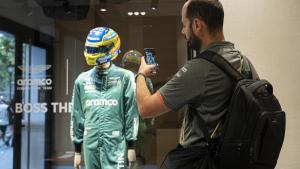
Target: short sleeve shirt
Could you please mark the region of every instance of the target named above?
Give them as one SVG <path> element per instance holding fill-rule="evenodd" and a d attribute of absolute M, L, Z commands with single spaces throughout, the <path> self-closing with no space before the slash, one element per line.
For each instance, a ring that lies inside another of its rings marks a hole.
<path fill-rule="evenodd" d="M 173 77 L 170 81 L 169 81 L 161 88 L 159 90 L 165 104 L 170 108 L 174 110 L 177 110 L 187 105 L 189 107 L 185 113 L 181 131 L 181 139 L 180 143 L 184 146 L 199 145 L 206 144 L 206 141 L 204 133 L 208 134 L 212 131 L 226 111 L 228 106 L 229 100 L 233 91 L 234 85 L 233 81 L 222 71 L 218 67 L 206 60 L 202 59 L 192 59 L 185 64 Z M 235 68 L 239 70 L 243 67 L 249 70 L 248 61 L 246 66 L 241 66 L 245 60 L 239 51 L 235 50 L 234 45 L 229 42 L 224 41 L 212 44 L 202 51 L 208 50 L 213 51 L 218 53 L 230 62 Z"/>

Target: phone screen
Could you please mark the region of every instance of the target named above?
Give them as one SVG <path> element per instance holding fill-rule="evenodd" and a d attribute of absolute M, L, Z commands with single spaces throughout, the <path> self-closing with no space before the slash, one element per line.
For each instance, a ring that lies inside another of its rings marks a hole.
<path fill-rule="evenodd" d="M 155 64 L 155 65 L 157 64 L 155 58 L 155 52 L 154 48 L 144 48 L 145 56 L 145 60 L 148 65 L 150 65 Z"/>

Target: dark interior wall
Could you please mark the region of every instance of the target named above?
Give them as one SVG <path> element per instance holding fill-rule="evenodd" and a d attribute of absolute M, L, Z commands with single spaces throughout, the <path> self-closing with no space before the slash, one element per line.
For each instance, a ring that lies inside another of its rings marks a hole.
<path fill-rule="evenodd" d="M 148 17 L 144 19 L 143 40 L 144 47 L 152 47 L 156 49 L 157 57 L 160 67 L 159 74 L 153 78 L 154 83 L 160 83 L 165 82 L 173 76 L 176 73 L 177 69 L 177 21 L 180 17 L 173 17 L 170 16 L 166 17 L 155 17 L 157 18 Z"/>

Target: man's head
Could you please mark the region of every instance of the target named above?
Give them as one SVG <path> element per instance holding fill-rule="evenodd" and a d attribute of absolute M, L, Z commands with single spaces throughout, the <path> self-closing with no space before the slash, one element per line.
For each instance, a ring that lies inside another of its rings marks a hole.
<path fill-rule="evenodd" d="M 187 40 L 191 48 L 198 50 L 204 45 L 210 44 L 210 41 L 217 40 L 223 37 L 223 29 L 224 13 L 222 5 L 218 0 L 188 0 L 184 5 L 182 9 L 182 25 L 183 23 L 182 33 Z"/>
<path fill-rule="evenodd" d="M 120 39 L 118 35 L 115 31 L 110 28 L 104 27 L 98 27 L 93 29 L 92 29 L 87 36 L 85 44 L 85 49 L 84 54 L 86 61 L 88 65 L 101 65 L 105 63 L 109 62 L 113 60 L 117 57 L 120 52 Z"/>

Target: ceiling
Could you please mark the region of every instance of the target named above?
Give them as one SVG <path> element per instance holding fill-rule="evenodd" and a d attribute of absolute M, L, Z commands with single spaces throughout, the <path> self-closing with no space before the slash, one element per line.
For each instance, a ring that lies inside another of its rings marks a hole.
<path fill-rule="evenodd" d="M 132 0 L 128 2 L 120 5 L 116 5 L 118 9 L 120 12 L 121 13 L 127 14 L 128 11 L 144 11 L 146 12 L 148 16 L 180 16 L 181 12 L 181 9 L 184 2 L 184 0 L 156 0 L 158 1 L 157 6 L 157 10 L 152 10 L 151 7 L 151 0 Z"/>
<path fill-rule="evenodd" d="M 113 2 L 117 2 L 121 0 L 105 0 L 109 3 L 107 3 L 108 11 L 109 13 L 109 10 L 116 10 L 122 15 L 126 15 L 128 11 L 145 11 L 147 16 L 179 16 L 180 14 L 181 8 L 185 0 L 130 0 L 126 2 L 122 3 L 110 3 Z M 64 0 L 0 0 L 0 10 L 3 9 L 7 9 L 12 10 L 27 7 L 25 8 L 32 9 L 40 8 L 40 7 L 38 3 L 43 3 L 49 5 L 49 3 L 56 6 L 57 4 L 61 4 L 60 2 L 64 1 Z M 94 8 L 96 11 L 100 6 L 100 0 L 65 0 L 67 1 L 72 2 L 76 2 L 84 3 L 89 2 L 91 8 L 95 7 Z M 151 2 L 153 1 L 157 1 L 157 10 L 151 10 Z"/>

